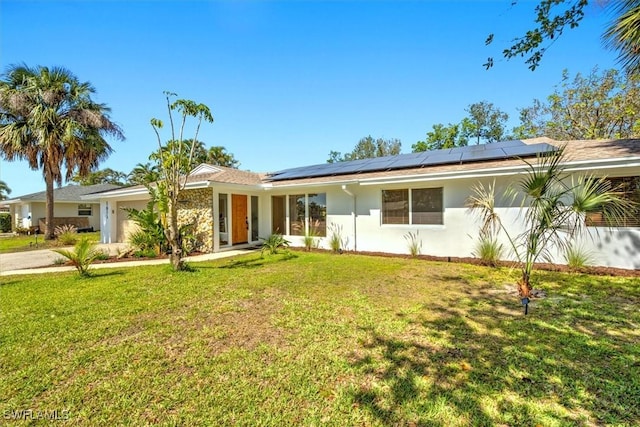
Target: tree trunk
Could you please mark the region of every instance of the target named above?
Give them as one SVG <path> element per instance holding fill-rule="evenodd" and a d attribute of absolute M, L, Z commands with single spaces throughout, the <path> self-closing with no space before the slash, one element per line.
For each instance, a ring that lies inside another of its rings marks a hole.
<path fill-rule="evenodd" d="M 184 270 L 184 263 L 182 260 L 182 253 L 177 216 L 177 201 L 169 201 L 168 236 L 167 236 L 171 250 L 170 261 L 174 271 Z"/>
<path fill-rule="evenodd" d="M 523 298 L 528 297 L 526 298 L 530 297 L 531 288 L 530 279 L 530 275 L 524 272 L 523 273 L 522 277 L 518 282 L 518 287 L 519 295 Z"/>
<path fill-rule="evenodd" d="M 54 210 L 54 185 L 53 178 L 50 172 L 46 171 L 44 175 L 46 186 L 46 206 L 45 225 L 44 236 L 45 240 L 51 240 L 55 239 L 54 226 L 53 228 Z M 33 218 L 33 212 L 32 214 L 32 223 L 38 219 Z"/>

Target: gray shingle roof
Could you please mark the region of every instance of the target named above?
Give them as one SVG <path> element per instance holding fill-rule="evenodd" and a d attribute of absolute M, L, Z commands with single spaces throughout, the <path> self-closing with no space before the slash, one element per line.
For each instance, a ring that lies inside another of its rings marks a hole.
<path fill-rule="evenodd" d="M 84 186 L 78 185 L 69 185 L 58 188 L 54 188 L 54 201 L 65 201 L 82 202 L 81 196 L 107 191 L 122 187 L 111 184 L 97 184 L 95 185 Z M 46 191 L 41 191 L 5 200 L 4 203 L 8 203 L 20 201 L 46 201 Z"/>

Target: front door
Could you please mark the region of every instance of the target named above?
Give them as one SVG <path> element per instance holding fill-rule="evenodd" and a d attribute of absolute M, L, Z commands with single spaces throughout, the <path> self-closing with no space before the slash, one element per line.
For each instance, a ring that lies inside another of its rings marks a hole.
<path fill-rule="evenodd" d="M 248 243 L 248 222 L 247 199 L 247 195 L 242 195 L 232 194 L 232 244 Z"/>

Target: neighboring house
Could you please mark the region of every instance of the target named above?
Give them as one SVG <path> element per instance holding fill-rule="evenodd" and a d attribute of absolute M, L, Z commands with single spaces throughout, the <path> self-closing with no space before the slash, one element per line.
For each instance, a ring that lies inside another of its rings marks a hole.
<path fill-rule="evenodd" d="M 563 143 L 544 138 L 522 141 L 507 141 L 491 144 L 295 168 L 269 174 L 260 174 L 201 164 L 191 174 L 181 202 L 180 222 L 194 224 L 203 251 L 215 252 L 237 246 L 255 244 L 272 233 L 281 233 L 296 246 L 302 246 L 305 230 L 319 235 L 320 247 L 328 248 L 331 235 L 338 234 L 345 250 L 397 253 L 409 253 L 406 235 L 417 232 L 422 244 L 422 254 L 438 256 L 470 257 L 477 240 L 480 222 L 464 205 L 477 181 L 488 184 L 495 180 L 498 194 L 528 169 L 522 158 L 535 163 L 537 154 L 554 149 Z M 640 202 L 640 140 L 572 141 L 567 144 L 567 171 L 573 174 L 588 172 L 627 182 L 628 196 Z M 597 265 L 640 269 L 640 218 L 632 218 L 625 227 L 610 229 L 595 217 L 590 217 L 587 235 L 581 237 L 581 245 L 592 252 Z M 145 187 L 137 186 L 87 196 L 83 199 L 100 201 L 102 240 L 106 242 L 125 241 L 132 224 L 121 207 L 144 208 L 148 195 Z M 521 210 L 499 199 L 496 208 L 513 233 L 522 230 Z M 556 254 L 555 261 L 564 263 L 560 254 Z"/>
<path fill-rule="evenodd" d="M 81 227 L 92 227 L 97 231 L 100 227 L 100 203 L 81 199 L 86 195 L 116 189 L 121 187 L 110 184 L 98 184 L 88 186 L 70 185 L 54 189 L 54 226 L 69 224 Z M 31 229 L 39 228 L 43 233 L 46 213 L 46 191 L 16 197 L 2 202 L 10 207 L 13 227 Z"/>

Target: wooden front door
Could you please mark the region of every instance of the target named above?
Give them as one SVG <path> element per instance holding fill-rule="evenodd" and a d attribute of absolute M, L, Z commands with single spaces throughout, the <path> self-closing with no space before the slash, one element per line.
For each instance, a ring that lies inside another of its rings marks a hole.
<path fill-rule="evenodd" d="M 247 195 L 242 195 L 232 194 L 232 244 L 247 243 L 248 241 L 248 222 L 247 199 Z"/>

